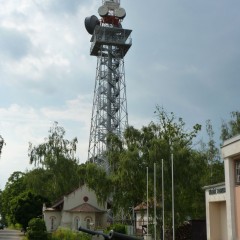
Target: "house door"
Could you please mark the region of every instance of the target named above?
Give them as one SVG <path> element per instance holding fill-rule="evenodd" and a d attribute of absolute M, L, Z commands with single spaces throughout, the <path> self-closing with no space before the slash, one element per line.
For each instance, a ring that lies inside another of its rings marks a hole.
<path fill-rule="evenodd" d="M 87 229 L 90 229 L 90 221 L 89 217 L 86 221 L 86 225 Z"/>

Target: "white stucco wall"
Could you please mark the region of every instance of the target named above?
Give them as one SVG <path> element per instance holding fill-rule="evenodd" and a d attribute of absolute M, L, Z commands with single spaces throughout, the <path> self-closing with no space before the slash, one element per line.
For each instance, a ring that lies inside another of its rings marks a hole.
<path fill-rule="evenodd" d="M 237 136 L 225 141 L 222 148 L 222 156 L 225 160 L 226 159 L 230 157 L 233 158 L 235 156 L 240 154 L 240 135 Z"/>
<path fill-rule="evenodd" d="M 45 212 L 44 213 L 44 219 L 46 227 L 48 232 L 55 231 L 58 227 L 60 225 L 61 219 L 61 212 L 47 211 Z M 52 221 L 53 218 L 53 222 Z M 51 224 L 53 223 L 53 225 Z"/>
<path fill-rule="evenodd" d="M 226 197 L 227 217 L 227 226 L 228 238 L 226 239 L 232 240 L 236 240 L 236 235 L 235 216 L 235 199 L 234 194 L 235 196 L 234 190 L 235 186 L 234 175 L 234 165 L 230 158 L 225 158 L 224 161 L 225 176 L 226 188 Z"/>
<path fill-rule="evenodd" d="M 136 211 L 136 229 L 142 229 L 142 228 L 143 223 L 145 226 L 147 223 L 147 214 L 145 209 L 143 212 L 139 211 Z"/>
<path fill-rule="evenodd" d="M 224 215 L 223 212 L 226 211 L 224 208 L 226 209 L 226 192 L 224 192 L 225 188 L 225 184 L 223 183 L 219 183 L 221 184 L 217 184 L 205 187 L 205 191 L 206 213 L 206 217 L 207 235 L 207 239 L 210 240 L 227 240 L 223 238 L 219 238 L 220 235 L 222 235 L 222 232 L 227 232 L 227 225 L 226 221 L 219 219 Z"/>
<path fill-rule="evenodd" d="M 220 201 L 216 202 L 211 202 L 209 203 L 210 219 L 210 238 L 208 235 L 208 239 L 213 240 L 226 240 L 227 238 L 227 234 L 226 211 L 226 202 L 224 201 Z"/>
<path fill-rule="evenodd" d="M 64 197 L 64 206 L 63 210 L 66 211 L 66 210 L 70 210 L 84 203 L 83 197 L 86 196 L 88 197 L 88 201 L 87 203 L 98 208 L 99 209 L 105 211 L 106 209 L 106 203 L 105 206 L 102 206 L 98 204 L 97 199 L 95 193 L 86 186 L 85 185 L 81 187 L 75 190 L 75 191 Z"/>
<path fill-rule="evenodd" d="M 227 220 L 228 240 L 237 240 L 236 227 L 236 218 L 235 213 L 236 209 L 235 196 L 235 171 L 234 158 L 240 155 L 240 135 L 237 136 L 232 138 L 224 142 L 223 146 L 222 147 L 222 156 L 224 160 L 225 178 L 226 188 L 226 192 L 227 214 Z"/>

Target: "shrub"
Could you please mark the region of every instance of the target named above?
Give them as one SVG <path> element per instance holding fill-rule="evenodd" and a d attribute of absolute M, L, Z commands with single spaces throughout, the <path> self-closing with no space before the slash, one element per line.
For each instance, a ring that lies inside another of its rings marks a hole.
<path fill-rule="evenodd" d="M 48 239 L 48 235 L 46 229 L 45 223 L 43 219 L 35 218 L 34 218 L 30 220 L 28 224 L 27 234 L 27 238 L 30 240 L 46 240 Z"/>
<path fill-rule="evenodd" d="M 65 228 L 59 228 L 56 232 L 52 233 L 52 237 L 51 240 L 91 240 L 91 236 L 88 234 L 78 232 L 74 232 L 69 229 Z"/>
<path fill-rule="evenodd" d="M 107 229 L 112 230 L 119 233 L 126 234 L 126 228 L 124 224 L 121 224 L 117 223 L 119 224 L 114 224 L 109 227 L 109 228 Z"/>

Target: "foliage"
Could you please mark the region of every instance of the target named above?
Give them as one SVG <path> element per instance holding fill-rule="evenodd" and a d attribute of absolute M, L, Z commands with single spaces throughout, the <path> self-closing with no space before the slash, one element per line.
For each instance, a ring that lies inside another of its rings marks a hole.
<path fill-rule="evenodd" d="M 48 235 L 46 229 L 45 223 L 43 219 L 38 218 L 34 218 L 30 220 L 28 224 L 27 235 L 28 239 L 31 240 L 46 240 L 48 239 Z"/>
<path fill-rule="evenodd" d="M 214 139 L 215 134 L 213 128 L 212 124 L 210 120 L 206 120 L 206 129 L 208 137 L 208 141 L 207 144 L 203 143 L 202 141 L 201 145 L 201 154 L 205 159 L 207 166 L 206 171 L 204 177 L 204 181 L 202 184 L 208 185 L 217 183 L 225 181 L 224 180 L 224 165 L 222 160 L 221 159 L 220 152 L 219 148 L 216 147 L 216 143 Z"/>
<path fill-rule="evenodd" d="M 102 193 L 98 197 L 105 199 L 108 197 L 111 201 L 115 219 L 119 213 L 125 213 L 126 218 L 131 218 L 129 212 L 129 208 L 137 205 L 142 202 L 146 201 L 146 166 L 149 170 L 149 199 L 153 199 L 153 166 L 156 162 L 157 170 L 157 189 L 161 189 L 162 175 L 161 162 L 164 158 L 164 166 L 165 204 L 165 223 L 171 226 L 172 187 L 171 176 L 171 156 L 174 156 L 174 169 L 176 220 L 177 225 L 188 217 L 194 218 L 198 218 L 205 215 L 204 205 L 203 178 L 207 165 L 203 155 L 193 148 L 193 141 L 197 134 L 201 129 L 201 125 L 197 124 L 190 131 L 185 129 L 185 124 L 182 118 L 177 119 L 173 113 L 168 114 L 164 109 L 157 107 L 156 111 L 157 123 L 152 122 L 147 126 L 143 126 L 141 130 L 136 129 L 130 126 L 125 131 L 123 140 L 118 139 L 115 135 L 110 135 L 108 139 L 109 147 L 108 158 L 110 169 L 109 173 L 105 174 L 95 166 L 93 167 L 92 174 L 86 175 L 92 178 L 86 177 L 86 182 L 90 181 L 92 186 L 96 183 L 98 192 Z M 157 194 L 158 204 L 158 216 L 161 216 L 161 202 L 162 194 L 159 190 Z M 150 214 L 153 214 L 153 208 L 150 208 Z M 161 217 L 158 221 L 161 226 Z M 94 175 L 97 171 L 101 172 Z"/>
<path fill-rule="evenodd" d="M 79 179 L 79 185 L 81 186 L 85 184 L 85 180 L 87 172 L 86 168 L 86 164 L 80 164 L 78 167 L 77 171 Z"/>
<path fill-rule="evenodd" d="M 17 171 L 18 172 L 11 173 L 13 174 L 9 177 L 5 187 L 4 191 L 2 191 L 0 198 L 1 198 L 0 205 L 0 211 L 2 218 L 3 222 L 8 225 L 12 224 L 13 216 L 11 212 L 11 201 L 20 194 L 26 190 L 26 186 L 24 183 L 24 178 L 25 174 L 21 172 Z"/>
<path fill-rule="evenodd" d="M 0 190 L 0 216 L 3 211 L 2 208 L 3 210 L 2 201 L 3 203 L 2 197 L 2 193 L 3 193 L 1 189 Z M 4 222 L 2 218 L 0 219 L 0 223 L 4 224 Z"/>
<path fill-rule="evenodd" d="M 199 124 L 194 125 L 191 129 L 186 129 L 185 123 L 182 118 L 178 118 L 172 113 L 167 113 L 164 109 L 157 106 L 155 113 L 156 120 L 138 130 L 132 126 L 127 127 L 122 140 L 113 134 L 108 135 L 108 149 L 107 156 L 109 168 L 108 172 L 94 163 L 79 164 L 75 156 L 77 141 L 76 137 L 70 141 L 65 138 L 65 130 L 55 122 L 49 131 L 49 136 L 40 144 L 36 146 L 29 144 L 29 151 L 30 163 L 36 167 L 27 173 L 15 172 L 9 178 L 4 191 L 0 192 L 0 212 L 5 223 L 15 223 L 20 220 L 13 214 L 20 204 L 20 198 L 23 205 L 26 195 L 31 194 L 38 197 L 43 196 L 52 201 L 75 188 L 81 184 L 85 183 L 96 192 L 99 202 L 104 203 L 107 199 L 110 203 L 115 221 L 123 217 L 127 220 L 132 220 L 132 214 L 129 209 L 147 200 L 146 191 L 146 167 L 149 171 L 149 208 L 150 217 L 153 213 L 153 166 L 156 162 L 157 182 L 156 189 L 161 189 L 162 179 L 162 158 L 164 162 L 163 175 L 164 173 L 165 224 L 171 228 L 172 187 L 171 176 L 171 162 L 173 158 L 174 166 L 175 219 L 176 226 L 186 219 L 202 218 L 205 214 L 205 204 L 203 186 L 220 182 L 224 180 L 224 172 L 219 150 L 216 146 L 215 137 L 212 124 L 208 119 L 206 123 L 206 128 L 209 139 L 207 143 L 202 143 L 202 149 L 196 149 L 194 144 L 195 138 L 201 129 Z M 240 133 L 240 112 L 231 112 L 231 120 L 222 124 L 222 132 L 221 139 L 225 140 Z M 89 235 L 75 235 L 64 228 L 53 234 L 53 239 L 88 239 Z M 158 224 L 161 225 L 162 197 L 162 192 L 157 190 L 157 206 Z M 27 189 L 31 191 L 26 193 Z"/>
<path fill-rule="evenodd" d="M 126 228 L 124 224 L 117 223 L 115 224 L 114 224 L 108 227 L 108 230 L 113 230 L 115 232 L 124 234 L 128 233 L 126 232 Z"/>
<path fill-rule="evenodd" d="M 13 223 L 20 223 L 25 231 L 26 229 L 29 221 L 33 218 L 34 218 L 38 217 L 42 215 L 42 205 L 47 200 L 40 196 L 33 194 L 29 191 L 22 193 L 16 197 L 12 199 L 10 203 L 11 221 Z"/>
<path fill-rule="evenodd" d="M 39 191 L 38 194 L 42 194 L 51 200 L 54 200 L 75 188 L 79 185 L 78 172 L 78 162 L 75 157 L 77 141 L 77 138 L 75 138 L 71 141 L 65 139 L 65 131 L 63 127 L 58 126 L 56 121 L 50 129 L 48 138 L 46 138 L 44 143 L 34 146 L 30 142 L 29 147 L 29 151 L 30 163 L 33 164 L 34 163 L 37 168 L 34 172 L 27 174 L 26 179 L 28 187 L 34 191 Z"/>
<path fill-rule="evenodd" d="M 240 134 L 240 112 L 238 111 L 234 111 L 230 113 L 230 118 L 231 118 L 228 122 L 224 121 L 222 121 L 221 132 L 221 140 L 224 141 L 239 134 Z"/>
<path fill-rule="evenodd" d="M 85 176 L 85 181 L 90 188 L 94 190 L 98 198 L 98 200 L 100 204 L 104 204 L 106 201 L 109 195 L 112 191 L 111 187 L 112 187 L 110 180 L 105 170 L 102 168 L 93 163 L 87 163 L 85 166 L 86 175 Z"/>
<path fill-rule="evenodd" d="M 21 199 L 27 190 L 31 192 L 32 196 L 40 196 L 47 203 L 56 199 L 66 193 L 79 186 L 79 178 L 83 182 L 84 176 L 79 177 L 79 167 L 77 159 L 74 156 L 76 149 L 77 140 L 76 138 L 71 141 L 65 139 L 65 130 L 56 123 L 54 123 L 53 127 L 50 128 L 48 138 L 46 138 L 44 143 L 37 146 L 30 145 L 29 152 L 30 162 L 35 164 L 35 168 L 25 173 L 19 172 L 14 172 L 9 178 L 4 191 L 0 192 L 0 212 L 3 222 L 8 225 L 12 224 L 14 225 L 18 220 L 13 209 L 19 205 L 19 198 Z M 40 211 L 37 216 L 33 215 L 32 217 L 36 217 L 42 213 Z M 24 221 L 24 226 L 26 226 L 26 218 Z M 20 218 L 20 223 L 23 221 Z M 41 204 L 41 210 L 43 201 Z"/>
<path fill-rule="evenodd" d="M 52 235 L 51 239 L 54 240 L 90 240 L 91 238 L 92 237 L 88 234 L 84 233 L 74 232 L 69 229 L 63 228 L 59 228 L 58 230 L 52 233 Z"/>
<path fill-rule="evenodd" d="M 51 186 L 52 182 L 52 174 L 50 170 L 46 170 L 41 168 L 37 168 L 30 171 L 27 171 L 23 180 L 24 183 L 27 187 L 27 189 L 31 190 L 32 193 L 38 195 L 44 196 L 49 199 L 52 199 L 54 194 L 53 195 Z"/>

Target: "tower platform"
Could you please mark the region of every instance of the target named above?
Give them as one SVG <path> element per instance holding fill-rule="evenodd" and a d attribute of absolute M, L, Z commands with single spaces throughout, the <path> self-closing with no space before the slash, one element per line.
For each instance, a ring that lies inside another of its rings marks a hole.
<path fill-rule="evenodd" d="M 90 50 L 90 55 L 95 56 L 99 56 L 100 53 L 102 53 L 101 49 L 103 45 L 110 46 L 115 46 L 117 50 L 118 51 L 114 53 L 120 58 L 122 58 L 125 56 L 132 44 L 132 40 L 130 36 L 132 30 L 120 28 L 112 27 L 96 26 L 94 32 L 90 41 L 92 42 Z"/>

